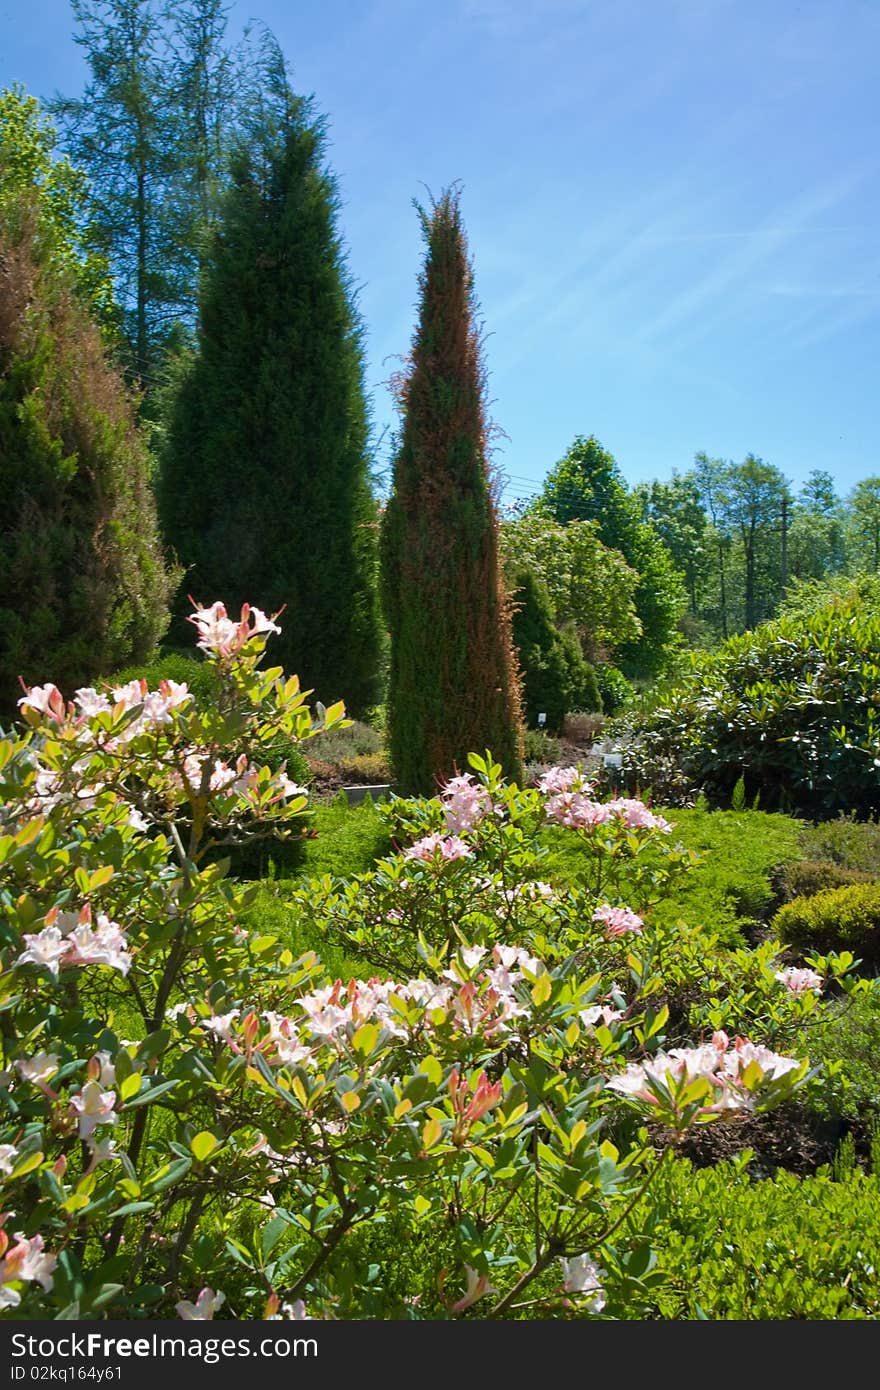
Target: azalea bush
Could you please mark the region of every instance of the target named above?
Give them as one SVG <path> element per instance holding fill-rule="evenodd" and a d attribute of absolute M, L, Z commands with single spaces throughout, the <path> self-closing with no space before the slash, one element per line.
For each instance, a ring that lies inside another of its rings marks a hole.
<path fill-rule="evenodd" d="M 256 841 L 304 834 L 309 800 L 276 753 L 344 723 L 343 706 L 309 708 L 298 680 L 262 663 L 277 620 L 247 606 L 235 621 L 218 602 L 192 614 L 200 648 L 216 668 L 216 695 L 202 703 L 174 679 L 63 693 L 50 683 L 27 690 L 19 703 L 26 727 L 0 744 L 2 941 L 0 1305 L 13 1317 L 623 1317 L 651 1307 L 659 1278 L 649 1241 L 655 1175 L 691 1128 L 770 1110 L 811 1080 L 807 1056 L 775 1050 L 828 986 L 847 987 L 847 960 L 830 956 L 787 965 L 772 951 L 739 963 L 691 1015 L 673 1029 L 666 995 L 698 975 L 697 953 L 650 913 L 689 860 L 668 822 L 636 799 L 597 800 L 578 768 L 552 769 L 533 790 L 507 785 L 489 753 L 430 800 L 392 804 L 397 850 L 351 883 L 330 878 L 305 887 L 290 908 L 366 962 L 362 978 L 334 979 L 313 951 L 295 953 L 286 935 L 247 926 L 252 889 L 227 877 L 228 855 Z M 568 887 L 544 879 L 541 829 L 553 823 L 584 843 L 584 871 Z"/>

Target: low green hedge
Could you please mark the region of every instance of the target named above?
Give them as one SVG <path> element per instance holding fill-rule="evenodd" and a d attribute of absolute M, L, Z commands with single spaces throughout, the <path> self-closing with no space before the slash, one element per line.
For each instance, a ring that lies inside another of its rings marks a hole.
<path fill-rule="evenodd" d="M 809 897 L 800 897 L 780 908 L 773 918 L 772 927 L 782 941 L 801 950 L 850 950 L 862 960 L 863 968 L 871 968 L 880 963 L 880 882 L 851 884 L 826 890 Z"/>

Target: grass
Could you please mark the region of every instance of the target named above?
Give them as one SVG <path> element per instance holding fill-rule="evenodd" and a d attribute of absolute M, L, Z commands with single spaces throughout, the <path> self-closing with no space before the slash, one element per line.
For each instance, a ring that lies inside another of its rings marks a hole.
<path fill-rule="evenodd" d="M 767 921 L 778 904 L 770 873 L 780 864 L 799 858 L 802 823 L 784 815 L 752 811 L 712 811 L 697 809 L 678 809 L 665 813 L 674 826 L 671 839 L 699 855 L 699 863 L 675 886 L 672 896 L 652 908 L 652 919 L 663 924 L 685 921 L 688 925 L 704 926 L 735 942 L 745 928 Z M 553 852 L 546 871 L 550 878 L 576 872 L 583 853 L 576 839 L 563 830 L 549 829 L 546 838 Z"/>

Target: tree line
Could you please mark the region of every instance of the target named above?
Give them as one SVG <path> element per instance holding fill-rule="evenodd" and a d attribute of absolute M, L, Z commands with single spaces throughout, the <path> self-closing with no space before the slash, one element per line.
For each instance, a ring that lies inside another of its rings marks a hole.
<path fill-rule="evenodd" d="M 801 582 L 830 580 L 839 575 L 880 572 L 880 476 L 860 480 L 844 498 L 838 494 L 833 474 L 814 468 L 798 492 L 779 469 L 751 453 L 739 463 L 698 452 L 692 467 L 666 481 L 655 481 L 633 489 L 646 519 L 654 525 L 683 577 L 687 594 L 686 634 L 695 645 L 705 645 L 752 628 L 778 613 L 792 587 Z"/>

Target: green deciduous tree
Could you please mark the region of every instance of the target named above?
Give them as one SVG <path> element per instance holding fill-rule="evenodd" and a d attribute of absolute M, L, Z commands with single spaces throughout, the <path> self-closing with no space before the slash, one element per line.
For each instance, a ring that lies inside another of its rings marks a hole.
<path fill-rule="evenodd" d="M 539 503 L 557 521 L 564 524 L 576 520 L 595 520 L 602 544 L 621 552 L 627 564 L 640 576 L 633 602 L 643 629 L 640 636 L 622 645 L 618 662 L 628 675 L 640 677 L 656 675 L 665 668 L 678 642 L 677 625 L 685 600 L 683 581 L 653 524 L 642 520 L 639 499 L 629 493 L 615 459 L 595 438 L 578 436 L 564 458 L 555 465 L 545 482 Z"/>
<path fill-rule="evenodd" d="M 420 279 L 421 303 L 409 367 L 399 384 L 403 418 L 391 492 L 383 523 L 383 590 L 391 640 L 389 703 L 390 749 L 402 791 L 432 793 L 438 780 L 465 766 L 469 750 L 489 748 L 512 777 L 521 774 L 519 695 L 512 649 L 508 605 L 499 570 L 496 508 L 487 464 L 485 379 L 478 335 L 473 280 L 457 192 L 447 190 L 428 210 L 418 209 L 428 253 Z"/>
<path fill-rule="evenodd" d="M 266 609 L 289 608 L 277 654 L 285 669 L 306 672 L 318 698 L 327 702 L 341 695 L 356 714 L 376 701 L 380 638 L 376 572 L 377 513 L 369 482 L 368 436 L 360 326 L 337 229 L 337 194 L 324 164 L 324 129 L 305 103 L 292 94 L 279 73 L 279 84 L 254 111 L 248 139 L 239 146 L 204 270 L 198 345 L 171 411 L 160 478 L 160 512 L 168 539 L 188 572 L 185 588 L 204 602 L 221 599 L 232 607 L 253 599 Z"/>
<path fill-rule="evenodd" d="M 667 482 L 655 481 L 637 486 L 633 491 L 643 507 L 643 518 L 651 523 L 666 547 L 677 569 L 684 577 L 690 615 L 697 616 L 711 561 L 709 550 L 709 520 L 701 502 L 699 489 L 693 476 L 674 473 Z"/>
<path fill-rule="evenodd" d="M 58 268 L 63 268 L 94 314 L 109 325 L 113 315 L 113 297 L 108 261 L 96 250 L 87 179 L 83 171 L 57 153 L 58 137 L 54 125 L 41 110 L 38 100 L 18 85 L 0 92 L 0 216 L 10 231 L 22 216 L 29 222 L 41 248 Z M 38 205 L 39 217 L 34 221 L 32 214 Z"/>
<path fill-rule="evenodd" d="M 161 21 L 152 0 L 70 0 L 77 26 L 75 41 L 84 49 L 91 73 L 82 98 L 58 98 L 50 105 L 65 130 L 67 147 L 74 161 L 88 172 L 92 184 L 95 224 L 113 268 L 131 351 L 131 365 L 139 381 L 147 380 L 156 368 L 160 344 L 168 325 L 181 314 L 184 290 L 174 249 L 174 232 L 169 217 L 169 194 L 175 171 L 174 106 L 163 86 Z"/>
<path fill-rule="evenodd" d="M 501 552 L 509 587 L 513 586 L 516 574 L 524 568 L 532 572 L 551 598 L 555 625 L 562 630 L 575 629 L 588 661 L 607 660 L 623 644 L 638 640 L 642 630 L 633 601 L 640 577 L 628 566 L 619 551 L 610 549 L 600 541 L 596 522 L 574 521 L 562 525 L 539 508 L 530 508 L 523 514 L 504 518 L 500 528 Z"/>
<path fill-rule="evenodd" d="M 880 572 L 880 477 L 870 477 L 859 482 L 852 491 L 848 500 L 851 538 L 856 562 L 871 572 Z"/>
<path fill-rule="evenodd" d="M 741 464 L 730 464 L 727 473 L 727 515 L 740 543 L 743 571 L 743 626 L 750 630 L 776 610 L 784 585 L 787 567 L 785 557 L 788 517 L 791 501 L 787 482 L 780 470 L 750 453 Z"/>
<path fill-rule="evenodd" d="M 166 351 L 191 332 L 196 320 L 198 272 L 226 178 L 229 148 L 245 109 L 259 104 L 258 93 L 269 69 L 279 66 L 278 46 L 266 30 L 254 44 L 248 30 L 242 43 L 231 49 L 226 40 L 229 5 L 217 0 L 71 0 L 76 25 L 75 40 L 83 49 L 91 73 L 82 98 L 56 97 L 50 105 L 62 123 L 69 152 L 90 177 L 100 242 L 112 265 L 128 343 L 130 370 L 149 391 L 162 376 Z"/>

